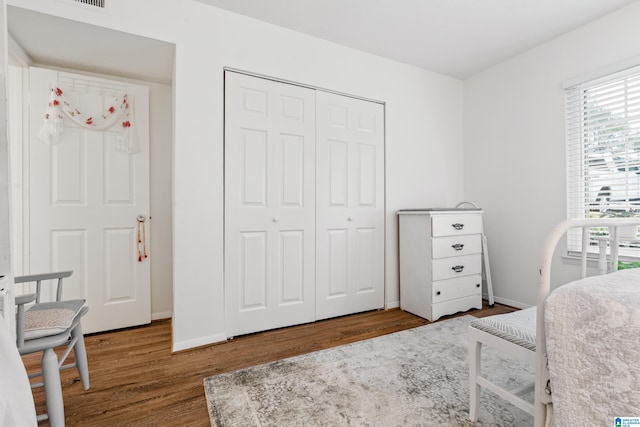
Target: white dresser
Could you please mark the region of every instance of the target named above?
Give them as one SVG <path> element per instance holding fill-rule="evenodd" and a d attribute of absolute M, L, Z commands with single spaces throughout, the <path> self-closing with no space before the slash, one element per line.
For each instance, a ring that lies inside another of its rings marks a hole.
<path fill-rule="evenodd" d="M 480 309 L 482 305 L 482 209 L 420 209 L 420 210 L 398 210 L 399 220 L 400 301 L 401 309 L 432 321 L 436 320 L 443 316 L 475 308 Z"/>

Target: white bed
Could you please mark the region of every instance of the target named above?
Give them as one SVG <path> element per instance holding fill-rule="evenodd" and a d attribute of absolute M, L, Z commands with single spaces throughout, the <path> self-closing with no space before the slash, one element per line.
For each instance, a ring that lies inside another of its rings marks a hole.
<path fill-rule="evenodd" d="M 9 322 L 6 322 L 4 316 L 0 313 L 0 379 L 0 426 L 7 427 L 37 426 L 35 407 L 26 371 L 18 352 L 14 338 L 9 329 Z"/>
<path fill-rule="evenodd" d="M 538 285 L 536 344 L 535 425 L 614 425 L 614 417 L 640 417 L 640 274 L 637 270 L 617 271 L 619 232 L 620 226 L 640 226 L 639 218 L 620 219 L 567 220 L 556 226 L 547 239 L 541 256 Z M 557 245 L 571 228 L 582 228 L 582 279 L 559 287 L 552 292 L 550 284 L 551 262 Z M 590 227 L 609 227 L 611 238 L 611 273 L 586 278 L 588 233 Z"/>
<path fill-rule="evenodd" d="M 480 388 L 485 387 L 534 416 L 536 427 L 545 426 L 614 425 L 614 417 L 640 417 L 640 268 L 617 272 L 618 258 L 618 228 L 625 226 L 640 226 L 640 218 L 568 220 L 557 225 L 546 240 L 540 260 L 537 306 L 514 313 L 477 319 L 469 326 L 470 420 L 477 419 L 480 405 L 479 398 Z M 488 345 L 529 363 L 535 363 L 535 386 L 525 384 L 512 390 L 502 389 L 489 378 L 482 376 L 480 359 L 483 345 Z M 552 260 L 559 242 L 563 241 L 567 231 L 575 228 L 582 229 L 581 279 L 559 287 L 551 292 L 550 278 Z M 611 249 L 609 274 L 587 277 L 589 233 L 591 227 L 609 227 Z M 535 387 L 535 400 L 533 406 L 524 396 Z"/>
<path fill-rule="evenodd" d="M 578 425 L 612 425 L 616 417 L 640 417 L 640 269 L 632 269 L 601 276 L 591 277 L 562 286 L 550 294 L 545 303 L 545 315 L 546 345 L 555 425 L 561 426 Z"/>

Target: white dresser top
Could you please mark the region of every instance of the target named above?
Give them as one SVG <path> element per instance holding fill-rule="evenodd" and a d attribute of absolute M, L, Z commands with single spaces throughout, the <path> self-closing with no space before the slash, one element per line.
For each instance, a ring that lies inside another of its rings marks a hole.
<path fill-rule="evenodd" d="M 419 209 L 404 209 L 397 211 L 397 215 L 410 215 L 423 214 L 446 213 L 483 213 L 483 210 L 480 208 L 423 208 Z"/>

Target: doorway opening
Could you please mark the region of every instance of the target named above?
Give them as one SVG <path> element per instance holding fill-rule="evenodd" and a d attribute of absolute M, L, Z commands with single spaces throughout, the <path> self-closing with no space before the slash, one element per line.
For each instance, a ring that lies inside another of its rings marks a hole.
<path fill-rule="evenodd" d="M 33 268 L 54 268 L 56 263 L 49 259 L 37 265 L 31 260 L 37 252 L 34 248 L 52 243 L 35 241 L 33 237 L 33 215 L 37 215 L 29 201 L 33 185 L 31 165 L 34 164 L 36 152 L 30 149 L 30 144 L 34 144 L 34 125 L 29 125 L 30 121 L 44 122 L 42 117 L 30 117 L 29 104 L 29 90 L 34 83 L 30 79 L 30 68 L 35 67 L 50 70 L 56 73 L 70 73 L 83 76 L 88 80 L 108 79 L 126 87 L 140 86 L 148 88 L 148 100 L 150 104 L 148 126 L 148 181 L 149 203 L 148 212 L 143 212 L 149 219 L 147 240 L 150 271 L 150 320 L 171 317 L 173 305 L 172 211 L 173 117 L 173 89 L 175 48 L 174 44 L 39 13 L 13 6 L 7 6 L 8 57 L 9 141 L 12 202 L 12 269 L 15 275 L 44 272 Z M 115 160 L 112 172 L 117 173 L 128 162 Z M 100 275 L 119 274 L 102 265 Z M 90 283 L 78 283 L 78 287 L 88 287 Z M 76 277 L 79 282 L 84 277 Z"/>

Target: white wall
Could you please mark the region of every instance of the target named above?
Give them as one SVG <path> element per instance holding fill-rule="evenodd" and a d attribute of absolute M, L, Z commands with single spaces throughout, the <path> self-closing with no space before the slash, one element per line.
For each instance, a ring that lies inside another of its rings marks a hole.
<path fill-rule="evenodd" d="M 4 102 L 0 102 L 0 275 L 6 275 L 11 277 L 11 252 L 10 237 L 11 233 L 10 218 L 9 152 L 8 152 L 7 119 L 7 104 Z M 6 24 L 5 22 L 6 16 L 4 3 L 0 0 L 0 28 L 3 32 L 0 36 L 0 100 L 4 100 L 6 95 L 7 49 L 7 37 L 5 33 Z"/>
<path fill-rule="evenodd" d="M 172 231 L 173 223 L 172 209 L 173 201 L 172 193 L 173 169 L 173 90 L 171 86 L 149 82 L 139 82 L 128 80 L 132 83 L 145 85 L 149 88 L 150 146 L 150 218 L 151 229 L 149 246 L 151 251 L 151 301 L 152 319 L 158 319 L 171 317 L 173 312 L 173 235 Z"/>
<path fill-rule="evenodd" d="M 566 218 L 566 198 L 564 118 L 564 98 L 562 83 L 572 77 L 579 76 L 640 54 L 640 1 L 465 80 L 464 85 L 464 140 L 465 196 L 485 208 L 485 228 L 488 239 L 492 275 L 496 300 L 522 306 L 535 304 L 535 296 L 538 260 L 544 239 L 554 225 Z M 578 278 L 577 268 L 565 265 L 557 256 L 553 273 L 557 282 Z"/>
<path fill-rule="evenodd" d="M 174 221 L 174 312 L 173 331 L 174 349 L 178 350 L 224 339 L 223 244 L 223 67 L 227 66 L 335 90 L 386 102 L 386 300 L 388 306 L 398 306 L 397 227 L 396 210 L 403 208 L 453 205 L 463 198 L 462 154 L 462 83 L 458 80 L 425 71 L 190 1 L 171 2 L 111 0 L 109 13 L 90 13 L 81 8 L 47 0 L 6 0 L 9 4 L 174 43 L 176 47 L 175 79 Z"/>

